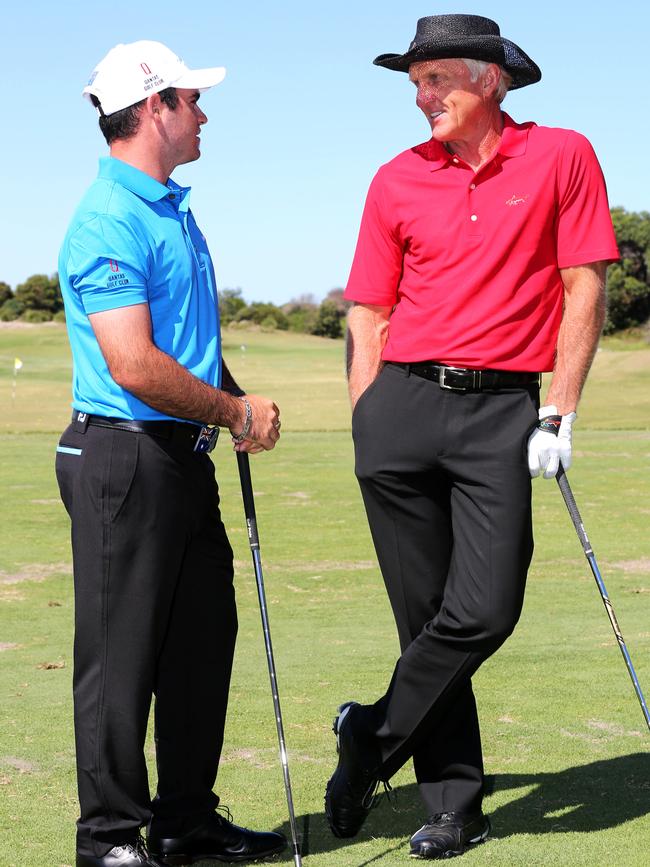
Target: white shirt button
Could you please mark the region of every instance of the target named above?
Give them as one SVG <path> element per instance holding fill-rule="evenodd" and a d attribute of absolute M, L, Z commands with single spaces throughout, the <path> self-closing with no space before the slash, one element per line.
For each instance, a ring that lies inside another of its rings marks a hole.
<path fill-rule="evenodd" d="M 470 189 L 473 190 L 476 188 L 476 184 L 475 183 L 471 183 L 470 185 Z"/>
<path fill-rule="evenodd" d="M 473 214 L 472 213 L 471 218 L 470 216 L 471 221 L 476 222 L 478 219 L 477 215 Z"/>
<path fill-rule="evenodd" d="M 454 157 L 452 161 L 454 164 L 458 164 L 459 161 L 458 158 Z"/>

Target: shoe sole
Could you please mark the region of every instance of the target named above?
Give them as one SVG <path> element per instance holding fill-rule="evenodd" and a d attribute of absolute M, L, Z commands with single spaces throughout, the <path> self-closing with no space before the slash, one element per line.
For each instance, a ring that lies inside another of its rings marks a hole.
<path fill-rule="evenodd" d="M 168 867 L 183 867 L 206 860 L 217 861 L 223 863 L 239 863 L 246 862 L 253 863 L 270 858 L 281 853 L 287 847 L 284 845 L 254 856 L 246 855 L 240 856 L 234 855 L 221 857 L 209 853 L 205 854 L 185 855 L 180 854 L 176 855 L 165 855 L 150 853 L 156 858 Z"/>
<path fill-rule="evenodd" d="M 443 852 L 429 855 L 410 852 L 410 857 L 415 859 L 426 860 L 442 860 L 461 855 L 471 847 L 479 845 L 487 840 L 491 830 L 489 819 L 485 830 L 478 836 L 467 841 L 466 847 L 456 850 L 450 849 Z"/>

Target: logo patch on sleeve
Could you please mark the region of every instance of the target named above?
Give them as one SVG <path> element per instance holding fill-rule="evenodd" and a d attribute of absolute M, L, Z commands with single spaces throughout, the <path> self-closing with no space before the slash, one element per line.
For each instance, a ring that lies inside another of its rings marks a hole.
<path fill-rule="evenodd" d="M 121 272 L 117 260 L 109 259 L 108 261 L 110 270 L 111 272 L 107 280 L 107 288 L 114 289 L 126 286 L 130 283 L 129 279 L 124 272 Z"/>

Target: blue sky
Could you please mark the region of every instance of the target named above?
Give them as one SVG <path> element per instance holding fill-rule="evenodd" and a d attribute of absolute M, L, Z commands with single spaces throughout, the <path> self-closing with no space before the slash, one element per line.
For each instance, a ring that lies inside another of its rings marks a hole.
<path fill-rule="evenodd" d="M 201 98 L 210 121 L 202 134 L 202 159 L 175 171 L 176 181 L 193 186 L 192 207 L 210 245 L 221 287 L 242 287 L 245 299 L 283 302 L 308 292 L 320 297 L 346 281 L 367 186 L 378 165 L 428 136 L 428 126 L 414 105 L 414 90 L 405 76 L 372 66 L 376 54 L 406 51 L 419 16 L 462 11 L 494 17 L 504 35 L 519 44 L 542 68 L 542 82 L 509 95 L 503 107 L 517 120 L 578 129 L 592 141 L 606 175 L 611 203 L 633 210 L 650 210 L 650 100 L 647 62 L 650 4 L 625 0 L 617 3 L 579 0 L 443 3 L 330 0 L 326 3 L 196 0 L 191 3 L 113 0 L 109 3 L 24 1 L 3 11 L 4 109 L 0 143 L 6 200 L 0 243 L 0 278 L 14 287 L 32 273 L 55 272 L 59 244 L 78 199 L 96 174 L 97 158 L 107 151 L 93 111 L 79 94 L 94 66 L 114 44 L 146 38 L 164 41 L 191 66 L 226 65 L 227 80 Z"/>

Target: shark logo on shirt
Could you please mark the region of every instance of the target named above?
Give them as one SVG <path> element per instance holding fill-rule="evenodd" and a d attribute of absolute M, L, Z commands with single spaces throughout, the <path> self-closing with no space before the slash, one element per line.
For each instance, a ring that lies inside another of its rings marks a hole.
<path fill-rule="evenodd" d="M 529 197 L 528 194 L 521 195 L 513 194 L 510 199 L 506 200 L 505 204 L 509 206 L 514 206 L 522 204 L 526 202 Z"/>

